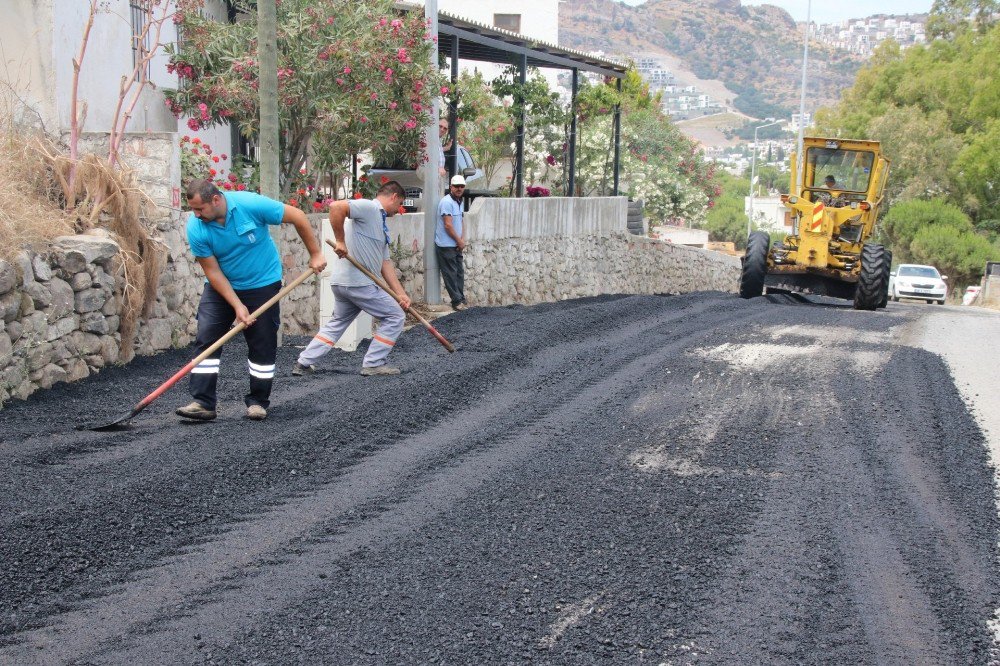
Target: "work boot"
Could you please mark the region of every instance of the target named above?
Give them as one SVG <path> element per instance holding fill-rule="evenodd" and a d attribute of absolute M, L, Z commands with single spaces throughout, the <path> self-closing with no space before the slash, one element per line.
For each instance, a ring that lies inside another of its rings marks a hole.
<path fill-rule="evenodd" d="M 292 376 L 302 376 L 308 374 L 313 374 L 315 371 L 315 366 L 309 366 L 303 365 L 296 361 L 291 372 Z"/>
<path fill-rule="evenodd" d="M 380 365 L 382 366 L 367 367 L 363 367 L 359 373 L 363 376 L 393 375 L 397 375 L 401 372 L 399 368 L 386 365 Z"/>
<path fill-rule="evenodd" d="M 175 414 L 185 418 L 202 421 L 209 421 L 216 419 L 217 413 L 215 409 L 208 409 L 195 400 L 187 405 L 176 409 Z"/>
<path fill-rule="evenodd" d="M 267 415 L 267 410 L 263 406 L 255 404 L 248 406 L 246 414 L 248 419 L 257 421 L 264 420 Z"/>
<path fill-rule="evenodd" d="M 468 306 L 463 302 L 464 303 L 461 303 L 453 304 L 452 307 L 454 311 L 461 311 L 466 310 Z"/>

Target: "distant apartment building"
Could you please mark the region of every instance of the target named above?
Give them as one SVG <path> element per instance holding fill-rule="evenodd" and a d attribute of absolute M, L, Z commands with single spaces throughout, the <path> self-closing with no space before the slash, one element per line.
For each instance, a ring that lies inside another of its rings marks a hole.
<path fill-rule="evenodd" d="M 788 131 L 797 132 L 800 127 L 807 128 L 812 124 L 812 118 L 811 113 L 806 113 L 802 115 L 796 113 L 792 113 L 790 121 L 787 126 Z"/>
<path fill-rule="evenodd" d="M 880 43 L 890 38 L 896 41 L 903 48 L 926 42 L 924 23 L 925 15 L 898 17 L 875 16 L 864 19 L 850 19 L 834 24 L 812 24 L 809 29 L 813 39 L 838 49 L 863 57 L 870 56 Z"/>

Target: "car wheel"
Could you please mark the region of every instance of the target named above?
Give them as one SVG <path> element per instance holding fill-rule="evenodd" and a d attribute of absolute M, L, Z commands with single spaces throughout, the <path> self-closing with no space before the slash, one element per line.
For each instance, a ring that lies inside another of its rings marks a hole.
<path fill-rule="evenodd" d="M 927 302 L 925 303 L 929 304 L 933 304 L 934 302 L 934 301 L 929 299 L 925 301 Z"/>
<path fill-rule="evenodd" d="M 945 304 L 945 300 L 940 300 L 936 302 L 940 305 L 944 305 Z"/>

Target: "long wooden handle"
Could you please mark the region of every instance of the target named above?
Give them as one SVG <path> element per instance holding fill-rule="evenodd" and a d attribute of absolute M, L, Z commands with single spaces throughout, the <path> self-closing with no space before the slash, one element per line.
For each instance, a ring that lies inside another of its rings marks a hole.
<path fill-rule="evenodd" d="M 207 358 L 238 333 L 245 329 L 246 325 L 241 322 L 232 328 L 204 351 L 193 359 L 174 375 L 140 402 L 135 409 L 140 410 L 156 399 L 187 374 L 202 361 Z M 292 282 L 283 288 L 274 296 L 262 305 L 250 315 L 254 320 L 260 316 L 292 290 L 311 276 L 315 272 L 309 267 Z"/>
<path fill-rule="evenodd" d="M 393 298 L 402 307 L 401 300 L 382 279 L 377 276 L 350 255 L 348 253 L 344 258 Z M 452 354 L 455 350 L 454 346 L 423 317 L 415 310 L 411 307 L 405 307 L 403 309 L 414 317 Z M 336 244 L 328 238 L 325 242 L 336 249 Z"/>

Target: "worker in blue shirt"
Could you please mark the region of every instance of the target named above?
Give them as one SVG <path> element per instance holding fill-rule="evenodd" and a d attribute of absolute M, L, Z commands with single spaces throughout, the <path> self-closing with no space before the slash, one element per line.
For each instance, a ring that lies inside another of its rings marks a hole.
<path fill-rule="evenodd" d="M 255 421 L 266 418 L 274 374 L 280 311 L 276 303 L 255 323 L 250 314 L 279 292 L 281 287 L 282 267 L 277 248 L 270 235 L 268 226 L 288 223 L 294 226 L 310 255 L 309 267 L 319 274 L 327 262 L 305 214 L 299 209 L 251 192 L 222 192 L 207 180 L 197 179 L 190 183 L 185 194 L 192 213 L 187 222 L 188 243 L 207 279 L 197 312 L 198 327 L 195 346 L 196 355 L 204 351 L 226 333 L 235 321 L 248 325 L 243 331 L 248 347 L 248 369 L 250 376 L 250 390 L 245 399 L 247 417 Z M 193 368 L 190 383 L 191 403 L 176 410 L 176 414 L 186 418 L 205 421 L 215 419 L 217 414 L 216 390 L 222 348 Z"/>
<path fill-rule="evenodd" d="M 465 243 L 463 224 L 463 198 L 466 182 L 462 175 L 454 175 L 450 182 L 449 194 L 440 200 L 435 231 L 435 250 L 440 270 L 454 310 L 463 310 L 466 306 L 464 291 L 464 273 L 463 254 Z"/>

